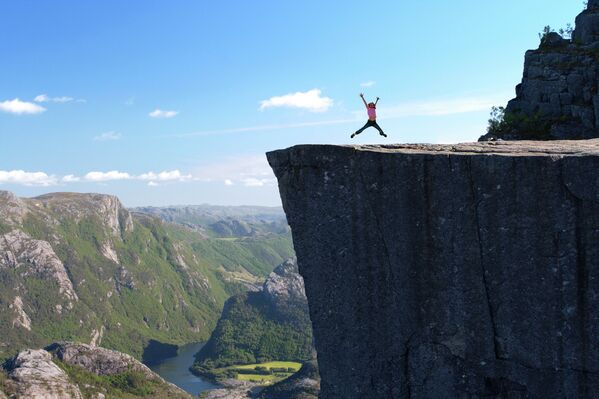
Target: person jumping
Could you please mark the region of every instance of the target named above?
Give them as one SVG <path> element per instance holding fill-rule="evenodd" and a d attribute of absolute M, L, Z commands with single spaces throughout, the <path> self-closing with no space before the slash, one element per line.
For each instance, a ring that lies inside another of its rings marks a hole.
<path fill-rule="evenodd" d="M 360 96 L 365 105 L 367 109 L 368 116 L 368 120 L 364 126 L 360 129 L 351 135 L 351 139 L 352 138 L 361 133 L 366 129 L 371 126 L 376 128 L 379 132 L 381 136 L 388 137 L 383 131 L 376 121 L 376 106 L 379 100 L 379 97 L 376 98 L 376 102 L 367 103 L 364 97 L 363 93 L 361 93 Z"/>

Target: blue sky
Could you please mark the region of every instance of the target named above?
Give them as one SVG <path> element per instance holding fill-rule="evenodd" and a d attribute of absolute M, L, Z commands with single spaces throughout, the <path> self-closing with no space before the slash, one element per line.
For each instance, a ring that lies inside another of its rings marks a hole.
<path fill-rule="evenodd" d="M 25 197 L 56 191 L 100 192 L 119 195 L 127 206 L 209 203 L 279 205 L 277 186 L 263 156 L 266 151 L 304 143 L 472 142 L 484 133 L 491 105 L 504 105 L 521 79 L 524 51 L 538 46 L 538 34 L 544 26 L 566 27 L 582 9 L 582 1 L 569 0 L 437 1 L 261 1 L 131 1 L 22 0 L 0 2 L 0 54 L 4 54 L 0 67 L 0 188 Z M 383 140 L 370 129 L 352 141 L 348 136 L 365 122 L 366 117 L 358 95 L 362 90 L 368 99 L 379 96 L 379 123 L 390 137 Z"/>

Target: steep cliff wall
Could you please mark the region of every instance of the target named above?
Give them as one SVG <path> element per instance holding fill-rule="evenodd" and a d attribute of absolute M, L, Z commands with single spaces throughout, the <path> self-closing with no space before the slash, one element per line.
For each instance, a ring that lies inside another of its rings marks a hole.
<path fill-rule="evenodd" d="M 508 139 L 583 139 L 599 137 L 599 0 L 589 0 L 586 8 L 576 19 L 576 28 L 572 34 L 572 39 L 565 39 L 555 32 L 550 33 L 543 38 L 538 49 L 526 52 L 522 82 L 516 88 L 516 97 L 506 105 L 504 122 L 480 139 L 487 140 L 495 137 Z"/>
<path fill-rule="evenodd" d="M 299 146 L 267 154 L 279 182 L 280 192 L 292 231 L 301 274 L 305 281 L 321 375 L 321 398 L 592 398 L 599 390 L 599 175 L 599 139 L 580 142 L 506 142 L 451 145 L 361 146 Z"/>

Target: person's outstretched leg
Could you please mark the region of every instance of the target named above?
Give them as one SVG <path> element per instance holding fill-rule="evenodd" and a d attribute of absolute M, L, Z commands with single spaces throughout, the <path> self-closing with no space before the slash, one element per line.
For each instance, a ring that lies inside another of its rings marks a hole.
<path fill-rule="evenodd" d="M 370 119 L 365 125 L 350 136 L 352 138 L 353 138 L 357 135 L 361 133 L 367 128 L 372 125 Z"/>
<path fill-rule="evenodd" d="M 373 126 L 378 130 L 381 136 L 387 137 L 387 136 L 383 131 L 381 127 L 380 127 L 376 121 L 374 121 L 372 125 Z"/>

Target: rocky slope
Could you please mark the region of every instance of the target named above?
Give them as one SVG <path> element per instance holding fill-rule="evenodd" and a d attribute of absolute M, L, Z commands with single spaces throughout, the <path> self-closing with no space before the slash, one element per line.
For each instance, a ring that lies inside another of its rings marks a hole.
<path fill-rule="evenodd" d="M 243 239 L 209 239 L 189 229 L 166 223 L 145 214 L 132 214 L 124 208 L 116 197 L 97 194 L 56 193 L 29 199 L 19 198 L 6 191 L 0 191 L 0 359 L 11 356 L 23 348 L 39 348 L 58 340 L 74 340 L 108 347 L 132 354 L 140 358 L 149 342 L 180 344 L 205 340 L 215 325 L 225 300 L 231 295 L 246 290 L 266 275 L 283 259 L 294 253 L 288 235 Z"/>
<path fill-rule="evenodd" d="M 582 141 L 473 143 L 460 145 L 300 146 L 267 154 L 278 180 L 281 196 L 292 231 L 301 274 L 305 281 L 321 377 L 321 398 L 453 398 L 474 397 L 497 398 L 594 398 L 599 390 L 599 241 L 599 140 Z"/>
<path fill-rule="evenodd" d="M 23 350 L 8 365 L 9 378 L 2 382 L 2 386 L 10 394 L 11 398 L 21 399 L 74 399 L 93 398 L 97 399 L 127 397 L 152 398 L 191 398 L 187 393 L 168 383 L 129 355 L 106 349 L 83 344 L 69 343 L 57 343 L 45 349 L 33 350 Z"/>
<path fill-rule="evenodd" d="M 213 369 L 236 364 L 249 364 L 275 360 L 296 361 L 303 361 L 311 359 L 313 355 L 311 325 L 308 312 L 308 306 L 302 277 L 298 274 L 296 259 L 289 259 L 277 267 L 270 275 L 264 284 L 261 291 L 242 294 L 230 298 L 225 305 L 223 312 L 209 340 L 198 354 L 194 369 L 197 373 L 213 376 Z"/>
<path fill-rule="evenodd" d="M 485 140 L 495 138 L 512 139 L 582 139 L 599 137 L 599 94 L 597 90 L 599 83 L 599 0 L 589 0 L 587 8 L 576 18 L 576 27 L 572 35 L 572 40 L 565 39 L 555 32 L 549 33 L 542 41 L 539 49 L 526 52 L 523 77 L 522 81 L 516 88 L 516 97 L 509 102 L 505 110 L 504 124 L 480 139 Z"/>

